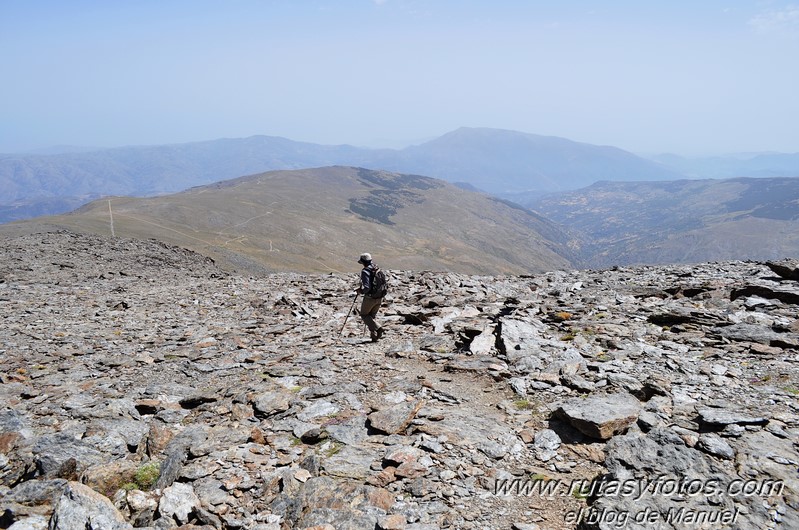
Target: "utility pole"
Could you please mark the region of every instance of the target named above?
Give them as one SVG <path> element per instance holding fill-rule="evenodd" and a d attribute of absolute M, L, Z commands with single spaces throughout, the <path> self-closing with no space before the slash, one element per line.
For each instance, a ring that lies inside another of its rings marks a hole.
<path fill-rule="evenodd" d="M 111 234 L 112 238 L 115 237 L 114 223 L 112 210 L 111 205 L 111 201 L 109 198 L 108 203 L 109 214 L 110 220 L 110 224 Z"/>

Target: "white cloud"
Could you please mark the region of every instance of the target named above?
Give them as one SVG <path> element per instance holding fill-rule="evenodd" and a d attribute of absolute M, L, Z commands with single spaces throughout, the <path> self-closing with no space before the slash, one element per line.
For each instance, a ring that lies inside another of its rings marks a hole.
<path fill-rule="evenodd" d="M 782 36 L 799 37 L 799 6 L 789 5 L 781 9 L 765 11 L 753 17 L 748 23 L 756 32 L 764 34 L 774 34 Z"/>
<path fill-rule="evenodd" d="M 387 3 L 388 0 L 373 0 L 375 4 L 379 6 L 384 4 Z"/>

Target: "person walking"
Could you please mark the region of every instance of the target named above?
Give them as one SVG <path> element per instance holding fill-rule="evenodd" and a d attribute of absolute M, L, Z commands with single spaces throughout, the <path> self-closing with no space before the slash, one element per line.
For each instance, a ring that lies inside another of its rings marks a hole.
<path fill-rule="evenodd" d="M 363 295 L 362 302 L 360 308 L 360 317 L 369 329 L 370 335 L 372 342 L 378 341 L 384 335 L 384 329 L 376 323 L 375 318 L 381 306 L 385 293 L 385 280 L 381 282 L 377 275 L 379 271 L 381 279 L 385 277 L 373 261 L 370 253 L 364 253 L 360 255 L 358 262 L 363 266 L 360 275 L 360 286 L 355 292 Z"/>

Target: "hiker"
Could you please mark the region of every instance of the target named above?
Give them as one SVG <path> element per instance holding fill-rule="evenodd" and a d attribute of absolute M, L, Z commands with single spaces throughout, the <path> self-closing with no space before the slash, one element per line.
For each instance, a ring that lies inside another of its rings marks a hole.
<path fill-rule="evenodd" d="M 381 306 L 382 300 L 386 293 L 385 276 L 376 265 L 372 263 L 372 256 L 368 253 L 362 253 L 358 261 L 363 267 L 360 274 L 360 281 L 361 285 L 355 292 L 363 295 L 362 303 L 360 307 L 360 314 L 361 318 L 369 329 L 372 342 L 378 341 L 384 335 L 384 329 L 375 322 L 375 318 Z"/>

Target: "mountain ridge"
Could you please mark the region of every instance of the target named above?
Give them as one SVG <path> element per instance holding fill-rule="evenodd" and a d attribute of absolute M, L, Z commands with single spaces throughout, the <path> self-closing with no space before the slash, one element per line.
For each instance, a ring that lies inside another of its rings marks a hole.
<path fill-rule="evenodd" d="M 341 166 L 309 169 L 272 171 L 197 187 L 171 195 L 146 198 L 116 197 L 94 201 L 67 215 L 17 222 L 0 227 L 0 231 L 31 230 L 46 225 L 105 235 L 113 232 L 120 237 L 153 238 L 195 250 L 235 269 L 262 271 L 344 271 L 353 267 L 354 257 L 367 250 L 380 257 L 382 266 L 420 270 L 433 269 L 477 273 L 519 273 L 572 267 L 572 258 L 568 237 L 559 227 L 526 208 L 484 194 L 463 190 L 445 181 L 427 177 Z"/>
<path fill-rule="evenodd" d="M 176 192 L 190 187 L 270 170 L 345 165 L 424 175 L 454 182 L 463 182 L 493 194 L 516 190 L 534 190 L 541 191 L 583 187 L 600 178 L 629 178 L 634 175 L 646 179 L 676 176 L 658 164 L 614 148 L 593 146 L 555 137 L 547 137 L 499 129 L 477 128 L 462 128 L 436 139 L 403 149 L 368 149 L 346 145 L 324 145 L 293 141 L 282 137 L 258 135 L 242 139 L 223 139 L 183 144 L 122 147 L 87 153 L 29 156 L 8 156 L 0 158 L 0 207 L 13 207 L 0 222 L 24 218 L 26 208 L 39 212 L 44 207 L 36 204 L 56 198 L 74 201 L 81 197 L 97 198 L 107 195 L 145 196 Z M 548 152 L 557 144 L 557 156 Z M 591 167 L 603 167 L 600 173 Z"/>
<path fill-rule="evenodd" d="M 402 170 L 419 171 L 423 166 L 436 168 L 433 173 L 448 180 L 469 176 L 469 182 L 482 189 L 498 194 L 533 190 L 541 192 L 580 188 L 602 178 L 625 179 L 635 176 L 640 180 L 675 178 L 683 175 L 659 165 L 654 165 L 642 158 L 613 146 L 600 146 L 571 140 L 555 136 L 546 136 L 503 129 L 462 127 L 423 144 L 407 148 L 402 152 L 421 161 L 410 167 L 404 166 Z M 520 161 L 509 164 L 513 157 Z"/>

